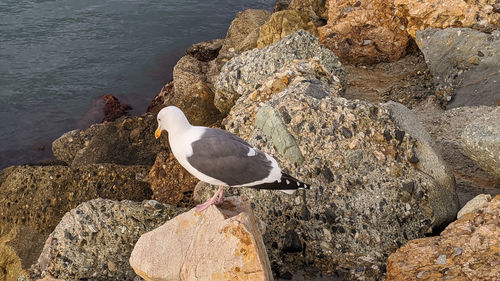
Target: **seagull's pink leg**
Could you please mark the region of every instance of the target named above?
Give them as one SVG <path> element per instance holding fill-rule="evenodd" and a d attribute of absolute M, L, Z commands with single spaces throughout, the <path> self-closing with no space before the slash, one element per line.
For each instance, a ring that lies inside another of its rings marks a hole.
<path fill-rule="evenodd" d="M 216 205 L 222 204 L 223 200 L 224 202 L 223 191 L 223 186 L 219 186 L 219 188 L 215 193 L 212 198 L 207 201 L 204 203 L 196 206 L 196 211 L 199 212 L 203 211 L 211 205 L 215 204 Z"/>

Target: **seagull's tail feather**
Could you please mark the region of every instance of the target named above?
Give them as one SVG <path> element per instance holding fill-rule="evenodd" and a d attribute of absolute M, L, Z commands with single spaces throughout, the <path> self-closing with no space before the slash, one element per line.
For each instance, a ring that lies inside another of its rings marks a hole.
<path fill-rule="evenodd" d="M 302 182 L 285 173 L 281 172 L 281 179 L 270 183 L 265 183 L 254 186 L 250 186 L 250 188 L 260 189 L 275 190 L 279 190 L 289 194 L 291 194 L 297 190 L 300 189 L 310 189 L 310 185 Z"/>

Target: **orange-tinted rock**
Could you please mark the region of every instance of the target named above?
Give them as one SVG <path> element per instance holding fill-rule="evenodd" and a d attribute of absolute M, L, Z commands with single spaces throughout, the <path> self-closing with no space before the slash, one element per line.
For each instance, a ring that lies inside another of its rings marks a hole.
<path fill-rule="evenodd" d="M 327 25 L 318 28 L 321 42 L 335 53 L 343 62 L 360 63 L 372 63 L 386 61 L 396 61 L 404 55 L 408 40 L 408 36 L 404 24 L 399 18 L 394 15 L 394 10 L 391 1 L 378 0 L 368 1 L 346 0 L 348 1 L 330 0 L 328 4 L 328 20 Z"/>
<path fill-rule="evenodd" d="M 186 55 L 180 59 L 173 69 L 174 85 L 174 90 L 172 94 L 166 96 L 164 102 L 164 106 L 174 105 L 180 108 L 186 115 L 192 125 L 210 125 L 223 117 L 214 105 L 214 93 L 209 83 L 207 82 L 206 71 L 209 63 L 200 61 L 190 55 Z"/>
<path fill-rule="evenodd" d="M 387 281 L 404 280 L 475 280 L 479 281 L 490 280 L 500 280 L 500 195 L 497 195 L 490 203 L 478 211 L 466 214 L 458 220 L 449 225 L 439 236 L 412 240 L 389 257 L 387 268 Z"/>
<path fill-rule="evenodd" d="M 242 201 L 241 197 L 229 197 L 219 208 L 213 205 L 202 212 L 197 212 L 193 209 L 174 218 L 155 230 L 142 235 L 136 244 L 130 258 L 130 264 L 137 274 L 147 280 L 256 280 L 272 280 L 270 265 L 262 238 L 258 219 L 255 217 L 248 201 Z"/>
<path fill-rule="evenodd" d="M 287 8 L 302 11 L 306 11 L 313 12 L 315 16 L 319 17 L 322 20 L 327 20 L 328 18 L 328 7 L 329 3 L 328 1 L 308 0 L 291 0 Z"/>
<path fill-rule="evenodd" d="M 257 41 L 257 47 L 261 49 L 262 48 L 273 43 L 277 42 L 283 38 L 301 29 L 305 30 L 316 36 L 318 36 L 317 28 L 315 26 L 310 20 L 308 15 L 304 12 L 295 10 L 284 10 L 272 14 L 270 19 L 260 27 L 258 40 Z"/>
<path fill-rule="evenodd" d="M 149 174 L 149 178 L 153 194 L 152 198 L 162 203 L 185 207 L 190 207 L 193 205 L 192 200 L 192 194 L 198 180 L 183 168 L 178 162 L 173 155 L 165 151 L 161 151 L 157 156 L 156 160 Z"/>
<path fill-rule="evenodd" d="M 437 0 L 395 0 L 394 3 L 397 9 L 396 16 L 407 19 L 407 31 L 414 39 L 416 30 L 423 30 L 430 27 L 437 28 L 460 27 L 469 27 L 484 31 L 490 31 L 494 28 L 500 26 L 500 13 L 495 12 L 495 6 L 497 1 L 493 0 L 449 0 L 445 1 Z"/>
<path fill-rule="evenodd" d="M 103 118 L 102 122 L 110 122 L 114 121 L 120 117 L 128 115 L 128 111 L 132 109 L 132 107 L 128 105 L 121 104 L 119 100 L 115 96 L 107 94 L 101 96 L 104 102 L 104 113 L 105 117 Z"/>

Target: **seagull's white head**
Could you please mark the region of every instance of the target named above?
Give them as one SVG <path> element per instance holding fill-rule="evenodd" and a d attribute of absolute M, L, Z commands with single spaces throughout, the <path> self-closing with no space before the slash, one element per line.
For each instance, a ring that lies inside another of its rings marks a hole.
<path fill-rule="evenodd" d="M 158 127 L 155 132 L 155 137 L 158 138 L 161 136 L 161 131 L 165 130 L 170 133 L 187 128 L 191 126 L 189 122 L 182 111 L 177 107 L 173 106 L 169 106 L 162 109 L 157 115 Z"/>

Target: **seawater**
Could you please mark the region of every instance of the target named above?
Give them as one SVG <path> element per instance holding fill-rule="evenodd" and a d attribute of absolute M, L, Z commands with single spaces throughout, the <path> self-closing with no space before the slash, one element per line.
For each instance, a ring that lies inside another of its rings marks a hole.
<path fill-rule="evenodd" d="M 140 114 L 145 111 L 149 102 L 172 77 L 171 71 L 176 62 L 184 53 L 185 48 L 194 43 L 224 37 L 231 21 L 238 12 L 250 8 L 272 10 L 275 0 L 248 1 L 244 0 L 185 0 L 179 1 L 167 0 L 0 0 L 0 169 L 10 165 L 39 161 L 51 156 L 51 142 L 65 132 L 77 128 L 90 105 L 103 94 L 113 94 L 134 108 L 131 114 Z"/>

